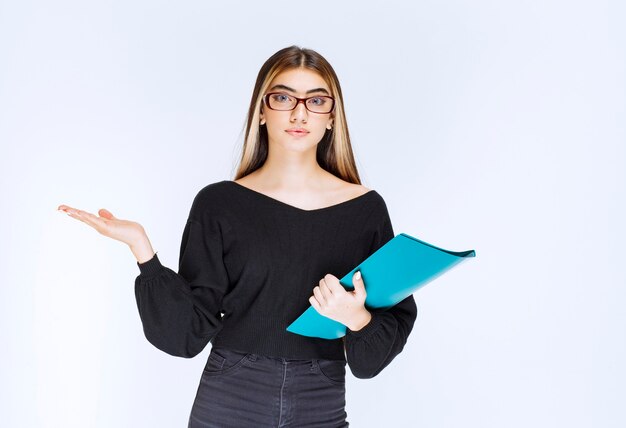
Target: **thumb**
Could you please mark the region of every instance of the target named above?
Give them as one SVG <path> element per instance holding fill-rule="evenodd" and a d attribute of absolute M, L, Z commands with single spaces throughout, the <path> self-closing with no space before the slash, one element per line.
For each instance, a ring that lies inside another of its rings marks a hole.
<path fill-rule="evenodd" d="M 98 213 L 100 216 L 110 220 L 115 219 L 115 218 L 111 212 L 103 208 L 99 210 Z"/>
<path fill-rule="evenodd" d="M 353 276 L 352 282 L 354 286 L 354 292 L 357 296 L 364 295 L 366 294 L 365 289 L 364 283 L 360 271 L 357 271 Z"/>

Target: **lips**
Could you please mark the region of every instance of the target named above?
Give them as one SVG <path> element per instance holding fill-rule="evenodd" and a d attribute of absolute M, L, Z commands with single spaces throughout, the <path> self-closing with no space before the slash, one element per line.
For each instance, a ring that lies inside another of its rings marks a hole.
<path fill-rule="evenodd" d="M 287 129 L 286 132 L 295 137 L 302 137 L 308 134 L 310 132 L 301 128 L 294 128 L 292 129 Z"/>

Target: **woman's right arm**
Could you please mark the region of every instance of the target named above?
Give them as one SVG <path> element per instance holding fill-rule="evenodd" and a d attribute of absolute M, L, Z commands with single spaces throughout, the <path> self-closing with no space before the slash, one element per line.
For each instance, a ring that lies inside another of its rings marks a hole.
<path fill-rule="evenodd" d="M 151 245 L 145 230 L 139 223 L 114 217 L 110 212 L 104 209 L 98 211 L 99 216 L 61 204 L 58 209 L 96 229 L 101 234 L 127 244 L 135 256 L 140 273 L 135 280 L 135 294 L 145 336 L 154 346 L 171 355 L 190 358 L 200 353 L 222 326 L 221 313 L 222 299 L 229 286 L 228 276 L 223 260 L 221 228 L 218 223 L 207 214 L 207 209 L 199 204 L 200 198 L 196 197 L 184 229 L 180 250 L 178 273 L 162 265 Z"/>
<path fill-rule="evenodd" d="M 147 234 L 143 233 L 138 239 L 130 243 L 129 247 L 136 259 L 138 264 L 144 263 L 152 259 L 155 254 L 155 252 L 148 238 Z"/>
<path fill-rule="evenodd" d="M 142 264 L 138 261 L 148 256 L 151 250 L 148 246 L 134 248 L 140 273 L 135 280 L 135 291 L 137 304 L 145 335 L 149 342 L 159 349 L 171 355 L 190 358 L 200 353 L 222 326 L 221 311 L 223 295 L 227 292 L 229 281 L 227 272 L 223 262 L 220 229 L 216 223 L 189 218 L 185 227 L 181 244 L 178 273 L 162 265 L 156 254 Z"/>

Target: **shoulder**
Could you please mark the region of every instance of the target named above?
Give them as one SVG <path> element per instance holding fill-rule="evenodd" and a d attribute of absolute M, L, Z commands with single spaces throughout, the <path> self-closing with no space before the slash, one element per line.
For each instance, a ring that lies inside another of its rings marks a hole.
<path fill-rule="evenodd" d="M 376 190 L 365 186 L 361 184 L 351 183 L 343 180 L 337 177 L 334 177 L 335 181 L 334 184 L 335 192 L 340 200 L 347 200 L 361 197 L 367 195 L 367 201 L 371 204 L 369 208 L 372 209 L 382 210 L 386 212 L 387 207 L 383 196 Z"/>
<path fill-rule="evenodd" d="M 382 195 L 376 190 L 360 184 L 350 183 L 344 181 L 342 185 L 344 187 L 342 200 L 356 199 L 357 198 L 362 201 L 359 205 L 360 209 L 367 212 L 367 222 L 368 226 L 377 229 L 383 225 L 390 222 L 390 217 L 386 201 Z"/>
<path fill-rule="evenodd" d="M 223 180 L 208 184 L 201 188 L 197 193 L 194 199 L 194 202 L 201 203 L 205 203 L 209 202 L 214 201 L 221 198 L 228 193 L 228 187 L 229 185 L 228 180 Z"/>
<path fill-rule="evenodd" d="M 195 198 L 209 198 L 218 196 L 224 194 L 227 190 L 229 184 L 227 180 L 223 180 L 215 182 L 206 185 L 199 190 Z"/>
<path fill-rule="evenodd" d="M 362 194 L 365 199 L 366 208 L 370 213 L 369 217 L 372 223 L 380 225 L 391 220 L 387 203 L 383 195 L 377 190 L 365 188 Z"/>
<path fill-rule="evenodd" d="M 381 209 L 385 211 L 387 210 L 386 203 L 384 198 L 377 190 L 369 188 L 365 186 L 356 184 L 351 184 L 352 188 L 351 190 L 352 194 L 352 197 L 369 196 L 368 201 L 372 204 L 372 208 Z"/>
<path fill-rule="evenodd" d="M 351 189 L 355 196 L 361 196 L 373 190 L 365 186 L 358 184 L 351 184 Z"/>
<path fill-rule="evenodd" d="M 356 198 L 365 195 L 373 190 L 361 184 L 353 183 L 344 180 L 329 173 L 329 178 L 326 186 L 329 192 L 334 194 L 336 198 L 346 200 Z"/>
<path fill-rule="evenodd" d="M 197 192 L 193 200 L 191 209 L 190 216 L 198 219 L 209 213 L 215 214 L 219 213 L 219 210 L 228 194 L 228 183 L 226 179 L 221 181 L 215 182 L 206 185 Z"/>

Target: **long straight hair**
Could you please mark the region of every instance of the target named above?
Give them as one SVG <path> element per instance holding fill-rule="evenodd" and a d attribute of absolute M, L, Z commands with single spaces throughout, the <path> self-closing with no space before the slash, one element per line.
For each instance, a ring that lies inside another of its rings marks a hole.
<path fill-rule="evenodd" d="M 238 167 L 236 171 L 235 180 L 244 177 L 262 166 L 267 158 L 268 152 L 268 136 L 266 126 L 260 126 L 260 111 L 263 97 L 273 79 L 281 72 L 296 68 L 304 68 L 317 72 L 324 80 L 330 88 L 331 96 L 335 98 L 335 107 L 330 116 L 334 118 L 332 130 L 327 130 L 317 146 L 316 155 L 318 164 L 325 170 L 350 183 L 361 184 L 360 178 L 355 163 L 346 120 L 342 93 L 339 81 L 334 70 L 325 58 L 314 50 L 303 48 L 294 45 L 282 49 L 273 54 L 263 65 L 258 74 L 252 95 L 247 117 L 243 148 Z"/>

